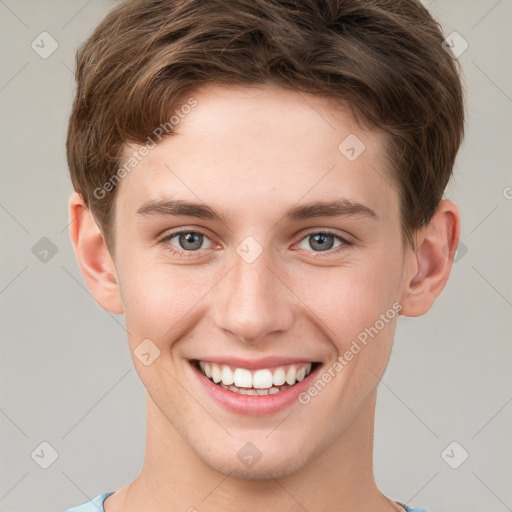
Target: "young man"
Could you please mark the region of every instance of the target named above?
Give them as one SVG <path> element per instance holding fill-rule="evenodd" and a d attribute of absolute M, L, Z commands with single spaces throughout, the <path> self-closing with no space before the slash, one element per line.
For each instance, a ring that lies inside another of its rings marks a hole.
<path fill-rule="evenodd" d="M 321 511 L 352 512 L 417 510 L 385 496 L 375 484 L 372 462 L 373 434 L 377 385 L 387 366 L 398 316 L 425 315 L 447 282 L 461 227 L 457 207 L 443 197 L 463 135 L 464 115 L 463 93 L 455 60 L 444 49 L 441 28 L 416 0 L 229 0 L 129 0 L 120 3 L 104 20 L 77 54 L 77 90 L 69 127 L 67 148 L 74 193 L 70 201 L 71 237 L 86 284 L 101 307 L 112 313 L 124 313 L 133 363 L 147 391 L 147 440 L 144 466 L 133 482 L 69 512 L 201 511 Z"/>

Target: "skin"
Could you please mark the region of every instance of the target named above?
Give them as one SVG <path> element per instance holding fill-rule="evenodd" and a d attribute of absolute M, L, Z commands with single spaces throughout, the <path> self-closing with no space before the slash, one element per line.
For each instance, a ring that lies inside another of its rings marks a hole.
<path fill-rule="evenodd" d="M 451 201 L 443 200 L 430 224 L 416 233 L 414 249 L 402 244 L 398 192 L 385 163 L 383 135 L 358 128 L 346 110 L 334 110 L 327 100 L 271 87 L 251 88 L 211 86 L 194 94 L 199 104 L 179 123 L 177 134 L 163 140 L 118 185 L 115 210 L 115 255 L 110 255 L 101 232 L 78 193 L 70 199 L 71 237 L 86 284 L 100 306 L 111 313 L 124 313 L 133 363 L 147 391 L 147 436 L 144 466 L 134 481 L 105 500 L 105 512 L 191 510 L 214 512 L 277 510 L 318 512 L 335 509 L 340 512 L 404 510 L 382 494 L 374 482 L 372 461 L 376 390 L 390 357 L 397 315 L 306 406 L 297 402 L 275 414 L 257 417 L 232 413 L 211 400 L 194 377 L 188 359 L 216 354 L 253 359 L 269 355 L 288 356 L 322 362 L 326 369 L 348 350 L 352 341 L 398 301 L 403 315 L 416 316 L 426 314 L 448 279 L 460 231 L 459 211 Z M 310 201 L 342 198 L 368 205 L 378 217 L 359 215 L 291 220 L 282 217 L 287 208 Z M 135 214 L 145 201 L 166 197 L 202 202 L 226 214 L 225 220 Z M 179 228 L 207 234 L 197 252 L 176 238 L 162 243 L 162 237 Z M 352 163 L 337 148 L 349 134 L 356 134 L 367 149 Z M 152 364 L 145 366 L 133 353 L 142 340 L 149 338 L 161 351 Z M 263 252 L 249 265 L 235 250 L 248 235 L 259 242 Z M 263 455 L 250 469 L 240 462 L 236 452 L 250 440 Z M 328 229 L 352 243 L 341 246 L 337 238 L 328 238 L 329 250 L 321 251 L 312 236 Z M 170 254 L 171 247 L 191 257 Z"/>

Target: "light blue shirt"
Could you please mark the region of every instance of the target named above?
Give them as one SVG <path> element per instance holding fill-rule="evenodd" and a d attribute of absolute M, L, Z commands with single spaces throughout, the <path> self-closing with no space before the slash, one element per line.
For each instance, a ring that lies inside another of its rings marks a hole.
<path fill-rule="evenodd" d="M 93 500 L 83 504 L 69 508 L 62 512 L 104 512 L 103 503 L 107 497 L 114 493 L 112 492 L 107 492 L 100 495 L 93 499 Z M 407 512 L 428 512 L 422 508 L 409 508 L 407 505 L 400 502 L 396 502 L 400 505 L 404 507 Z"/>

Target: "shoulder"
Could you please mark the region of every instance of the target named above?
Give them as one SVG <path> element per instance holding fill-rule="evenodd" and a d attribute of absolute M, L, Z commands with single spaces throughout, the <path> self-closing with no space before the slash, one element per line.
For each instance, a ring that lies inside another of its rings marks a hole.
<path fill-rule="evenodd" d="M 107 492 L 97 496 L 97 497 L 92 500 L 82 504 L 67 509 L 62 512 L 104 512 L 103 503 L 107 497 L 114 493 L 112 492 Z"/>
<path fill-rule="evenodd" d="M 426 509 L 422 508 L 411 508 L 404 504 L 402 504 L 405 508 L 407 512 L 428 512 Z"/>

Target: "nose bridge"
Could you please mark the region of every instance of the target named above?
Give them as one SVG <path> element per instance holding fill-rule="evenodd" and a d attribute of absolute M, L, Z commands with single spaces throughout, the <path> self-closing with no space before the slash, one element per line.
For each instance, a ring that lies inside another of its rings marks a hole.
<path fill-rule="evenodd" d="M 216 301 L 216 319 L 218 327 L 231 332 L 247 342 L 255 342 L 276 331 L 283 331 L 289 328 L 293 319 L 293 305 L 291 301 L 293 296 L 278 276 L 278 272 L 269 251 L 258 249 L 250 239 L 245 245 L 243 241 L 239 246 L 233 260 L 234 266 L 222 283 L 221 299 Z"/>

